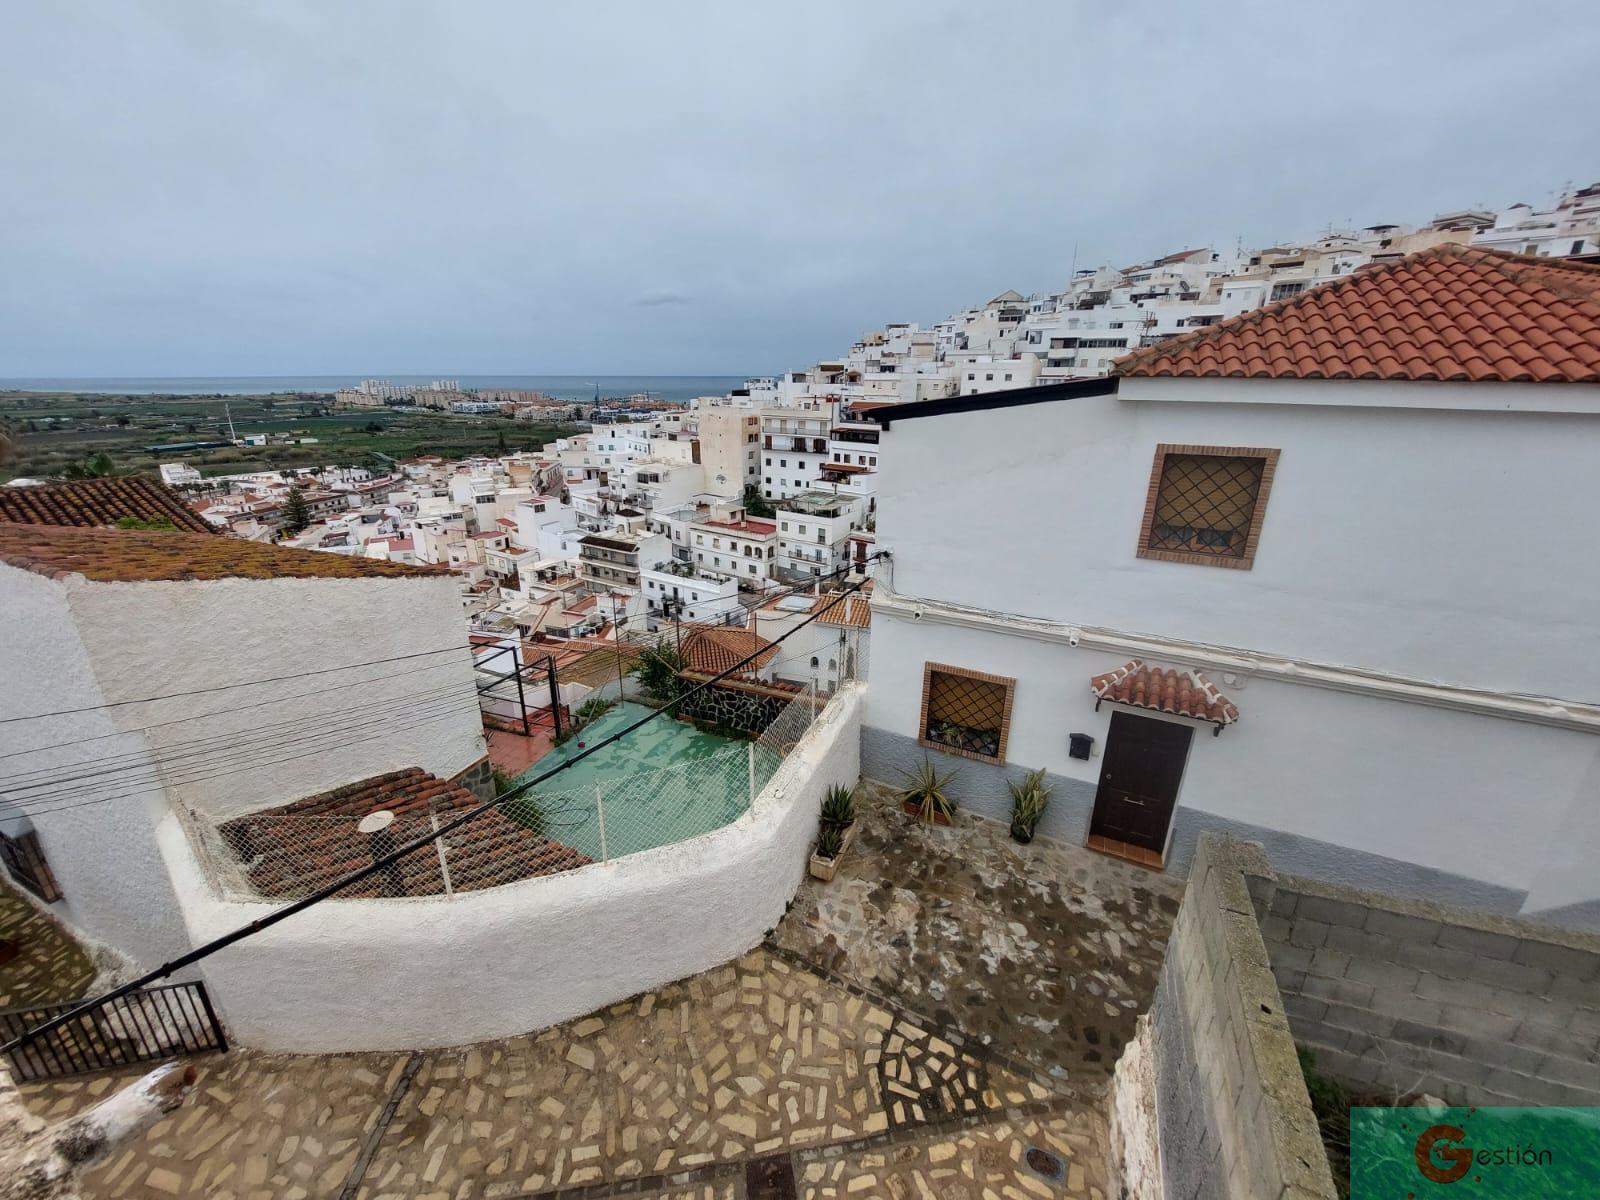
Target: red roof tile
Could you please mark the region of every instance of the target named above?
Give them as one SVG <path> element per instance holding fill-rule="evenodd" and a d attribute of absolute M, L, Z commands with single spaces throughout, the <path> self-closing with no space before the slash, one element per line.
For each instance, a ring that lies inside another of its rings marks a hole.
<path fill-rule="evenodd" d="M 712 675 L 729 670 L 753 653 L 761 652 L 741 669 L 741 674 L 752 674 L 769 664 L 779 651 L 777 645 L 748 630 L 730 627 L 697 629 L 684 638 L 683 655 L 686 669 Z"/>
<path fill-rule="evenodd" d="M 118 520 L 129 517 L 145 521 L 168 520 L 176 529 L 202 533 L 215 533 L 217 528 L 189 508 L 181 497 L 159 481 L 138 476 L 80 480 L 38 485 L 0 487 L 0 521 L 42 525 L 93 527 L 114 526 Z"/>
<path fill-rule="evenodd" d="M 480 803 L 472 792 L 413 766 L 376 776 L 268 810 L 239 817 L 220 826 L 221 837 L 245 867 L 251 886 L 265 897 L 300 897 L 372 862 L 374 849 L 391 848 L 431 831 L 430 813 L 438 812 L 442 819 Z M 477 890 L 587 865 L 592 860 L 582 852 L 549 839 L 499 809 L 491 809 L 448 835 L 448 859 L 453 891 Z M 394 876 L 381 872 L 339 893 L 339 898 L 436 895 L 444 893 L 438 853 L 426 847 L 399 860 Z M 355 830 L 360 818 L 381 810 L 395 813 L 385 841 L 375 846 L 370 836 Z"/>
<path fill-rule="evenodd" d="M 1239 709 L 1199 672 L 1181 672 L 1149 666 L 1137 658 L 1112 671 L 1092 677 L 1091 689 L 1096 698 L 1224 725 L 1239 720 Z"/>
<path fill-rule="evenodd" d="M 870 602 L 865 596 L 853 595 L 841 600 L 832 596 L 823 596 L 812 611 L 825 609 L 818 618 L 818 624 L 855 628 L 871 628 L 871 611 Z"/>
<path fill-rule="evenodd" d="M 1571 382 L 1600 383 L 1600 267 L 1446 244 L 1356 273 L 1212 326 L 1119 358 L 1114 372 L 1125 377 L 1197 377 Z"/>
<path fill-rule="evenodd" d="M 216 535 L 166 531 L 141 531 L 0 523 L 0 562 L 44 576 L 62 576 L 75 573 L 95 581 L 212 580 L 226 578 L 344 578 L 370 576 L 439 577 L 441 570 L 327 552 L 298 549 Z"/>

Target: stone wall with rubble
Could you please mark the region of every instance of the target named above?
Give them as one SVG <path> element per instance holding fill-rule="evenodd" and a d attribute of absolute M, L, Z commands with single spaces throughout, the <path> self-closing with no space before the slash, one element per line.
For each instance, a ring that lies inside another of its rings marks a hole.
<path fill-rule="evenodd" d="M 1258 922 L 1255 900 L 1246 882 L 1245 866 L 1260 874 L 1266 865 L 1258 847 L 1202 836 L 1163 963 L 1156 994 L 1137 1051 L 1126 1054 L 1117 1069 L 1112 1154 L 1119 1183 L 1134 1200 L 1195 1197 L 1331 1199 L 1337 1195 Z M 1136 1115 L 1153 1107 L 1158 1154 L 1151 1154 L 1149 1123 Z M 1156 1157 L 1160 1164 L 1159 1180 L 1147 1165 Z"/>
<path fill-rule="evenodd" d="M 680 711 L 685 715 L 705 724 L 721 726 L 756 735 L 766 729 L 795 697 L 782 697 L 728 687 L 711 686 L 706 688 L 680 703 Z"/>
<path fill-rule="evenodd" d="M 1361 1090 L 1400 1095 L 1421 1091 L 1458 1104 L 1539 1105 L 1600 1105 L 1600 937 L 1555 929 L 1521 920 L 1393 897 L 1279 874 L 1256 884 L 1268 901 L 1261 929 L 1296 1039 L 1314 1050 L 1319 1070 Z"/>

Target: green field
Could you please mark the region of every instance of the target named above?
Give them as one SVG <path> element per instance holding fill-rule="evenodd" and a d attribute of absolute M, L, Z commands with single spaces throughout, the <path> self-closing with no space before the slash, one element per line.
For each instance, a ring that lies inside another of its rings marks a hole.
<path fill-rule="evenodd" d="M 428 453 L 454 459 L 472 454 L 536 449 L 556 438 L 583 431 L 573 424 L 533 424 L 504 418 L 433 413 L 402 413 L 392 409 L 333 410 L 331 394 L 260 396 L 95 395 L 0 392 L 0 428 L 9 436 L 10 452 L 0 463 L 0 481 L 19 476 L 52 477 L 104 452 L 119 472 L 153 473 L 159 462 L 182 461 L 209 475 L 304 466 L 362 464 L 373 451 L 398 459 Z M 318 438 L 316 445 L 235 446 L 151 455 L 144 448 L 149 445 L 189 441 L 228 440 L 228 412 L 237 434 L 268 433 Z"/>

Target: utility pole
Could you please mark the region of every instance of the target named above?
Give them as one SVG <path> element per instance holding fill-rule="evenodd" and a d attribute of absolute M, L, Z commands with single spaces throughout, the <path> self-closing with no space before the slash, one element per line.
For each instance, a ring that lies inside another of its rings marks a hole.
<path fill-rule="evenodd" d="M 614 631 L 614 642 L 616 650 L 619 691 L 618 699 L 619 703 L 623 700 L 624 679 L 622 641 L 622 620 L 618 610 L 617 595 L 614 591 L 611 596 L 613 603 Z"/>

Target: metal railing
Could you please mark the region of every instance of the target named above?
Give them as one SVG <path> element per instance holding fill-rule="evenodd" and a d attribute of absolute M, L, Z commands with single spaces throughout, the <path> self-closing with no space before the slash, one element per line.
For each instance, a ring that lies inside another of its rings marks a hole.
<path fill-rule="evenodd" d="M 63 895 L 47 862 L 36 832 L 29 830 L 13 837 L 0 832 L 0 860 L 12 878 L 44 902 L 53 903 L 62 899 Z"/>
<path fill-rule="evenodd" d="M 228 1050 L 227 1038 L 203 983 L 197 981 L 143 988 L 79 1015 L 6 1054 L 14 1078 L 22 1082 L 118 1068 L 184 1054 Z M 7 1042 L 76 1006 L 78 1000 L 61 1003 L 0 1011 L 0 1042 Z"/>
<path fill-rule="evenodd" d="M 692 839 L 724 827 L 743 816 L 814 721 L 829 697 L 814 686 L 781 688 L 745 682 L 732 687 L 715 702 L 697 709 L 700 733 L 691 732 L 668 714 L 659 719 L 682 730 L 683 741 L 672 750 L 684 758 L 662 769 L 619 775 L 575 769 L 498 805 L 339 893 L 342 899 L 449 897 L 576 869 Z M 371 814 L 299 815 L 268 810 L 222 820 L 190 810 L 184 816 L 198 855 L 223 897 L 255 903 L 298 900 L 373 862 L 399 846 L 434 833 L 459 813 L 463 798 L 445 794 L 429 803 L 389 811 L 385 823 L 373 828 L 362 820 Z M 569 749 L 560 747 L 523 774 L 532 779 L 549 771 Z M 726 734 L 754 713 L 755 736 L 714 736 L 706 727 L 721 727 Z M 580 728 L 569 747 L 580 749 L 584 735 Z"/>

